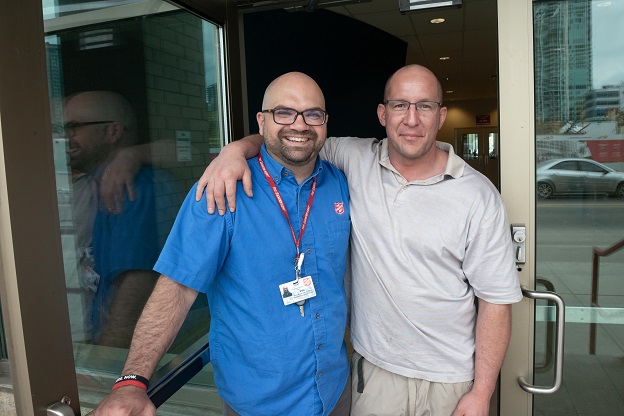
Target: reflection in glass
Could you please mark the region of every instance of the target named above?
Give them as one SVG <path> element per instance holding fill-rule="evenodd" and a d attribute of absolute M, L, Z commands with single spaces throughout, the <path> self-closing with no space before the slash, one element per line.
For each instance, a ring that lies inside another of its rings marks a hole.
<path fill-rule="evenodd" d="M 74 129 L 54 128 L 53 144 L 64 262 L 70 317 L 81 403 L 84 409 L 90 409 L 107 393 L 122 367 L 135 324 L 157 276 L 151 269 L 169 232 L 181 203 L 200 172 L 223 145 L 225 135 L 222 62 L 219 28 L 182 10 L 127 18 L 83 27 L 82 13 L 106 13 L 105 7 L 129 5 L 138 1 L 44 1 L 44 6 L 55 10 L 53 16 L 62 16 L 64 29 L 45 34 L 52 124 L 56 127 L 74 123 Z M 209 314 L 205 295 L 198 297 L 175 341 L 161 363 L 160 375 L 207 340 Z M 211 366 L 206 366 L 193 382 L 201 389 L 201 397 L 174 398 L 164 405 L 173 414 L 189 414 L 195 409 L 220 409 L 220 401 L 213 387 Z"/>
<path fill-rule="evenodd" d="M 624 211 L 624 58 L 621 53 L 624 47 L 624 0 L 534 1 L 535 87 L 537 225 L 536 234 L 536 279 L 547 284 L 566 301 L 566 333 L 562 388 L 555 395 L 534 397 L 535 415 L 606 415 L 619 414 L 624 406 L 624 360 Z M 537 303 L 536 308 L 535 361 L 535 385 L 552 385 L 551 361 L 553 345 L 550 337 L 553 315 L 551 305 Z M 594 257 L 595 253 L 609 253 Z"/>
<path fill-rule="evenodd" d="M 100 10 L 106 8 L 123 5 L 153 2 L 150 0 L 42 0 L 44 17 L 45 20 L 68 15 Z"/>

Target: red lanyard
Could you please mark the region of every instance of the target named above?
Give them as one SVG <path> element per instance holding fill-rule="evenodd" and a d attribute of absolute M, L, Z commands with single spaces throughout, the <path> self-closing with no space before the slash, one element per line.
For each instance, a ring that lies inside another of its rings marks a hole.
<path fill-rule="evenodd" d="M 258 154 L 258 161 L 263 172 L 272 190 L 282 212 L 288 222 L 297 252 L 297 257 L 299 257 L 299 246 L 306 227 L 309 215 L 314 198 L 316 189 L 316 176 L 313 180 L 312 186 L 303 218 L 298 239 L 296 236 L 289 217 L 287 210 L 280 193 L 274 181 L 267 170 L 260 154 Z"/>

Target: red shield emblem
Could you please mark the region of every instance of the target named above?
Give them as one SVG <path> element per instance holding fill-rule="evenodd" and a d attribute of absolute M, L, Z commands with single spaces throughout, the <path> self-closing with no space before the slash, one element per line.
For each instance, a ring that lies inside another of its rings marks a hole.
<path fill-rule="evenodd" d="M 344 203 L 342 202 L 335 202 L 334 205 L 335 212 L 340 215 L 344 213 Z"/>

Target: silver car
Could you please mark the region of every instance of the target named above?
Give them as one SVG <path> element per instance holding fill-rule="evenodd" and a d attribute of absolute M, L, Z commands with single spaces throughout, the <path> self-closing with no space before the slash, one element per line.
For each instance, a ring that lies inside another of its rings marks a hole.
<path fill-rule="evenodd" d="M 538 165 L 536 171 L 537 189 L 538 197 L 545 199 L 555 195 L 607 195 L 619 198 L 624 198 L 624 172 L 616 171 L 609 167 L 589 159 L 575 158 L 549 160 Z"/>

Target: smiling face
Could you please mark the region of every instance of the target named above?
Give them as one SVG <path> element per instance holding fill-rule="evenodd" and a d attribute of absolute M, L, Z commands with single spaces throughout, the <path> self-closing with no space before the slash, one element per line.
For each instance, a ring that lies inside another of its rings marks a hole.
<path fill-rule="evenodd" d="M 109 133 L 109 123 L 86 125 L 73 129 L 65 134 L 68 141 L 68 154 L 69 164 L 74 170 L 82 172 L 90 172 L 96 169 L 106 158 L 114 146 L 114 142 Z M 102 109 L 99 103 L 99 96 L 95 93 L 82 93 L 68 99 L 64 109 L 64 119 L 66 123 L 77 123 L 92 122 L 100 120 L 116 120 L 115 115 Z"/>
<path fill-rule="evenodd" d="M 302 115 L 298 114 L 293 125 L 282 125 L 275 122 L 272 113 L 257 112 L 257 119 L 260 132 L 263 136 L 267 150 L 271 156 L 295 173 L 307 176 L 312 172 L 316 158 L 326 139 L 327 133 L 327 124 L 316 126 L 310 126 L 305 123 Z M 325 110 L 325 102 L 323 94 L 316 82 L 305 74 L 293 72 L 280 76 L 270 84 L 265 93 L 262 109 L 267 110 L 278 108 L 289 108 L 298 111 L 311 110 L 309 109 Z"/>
<path fill-rule="evenodd" d="M 447 111 L 446 107 L 437 108 L 430 113 L 424 114 L 417 111 L 414 105 L 410 105 L 408 112 L 394 112 L 384 104 L 379 104 L 377 111 L 380 122 L 386 129 L 388 140 L 390 161 L 395 167 L 406 166 L 412 166 L 416 163 L 425 162 L 429 159 L 433 158 L 436 151 L 435 145 L 437 133 L 444 123 Z M 384 100 L 404 100 L 410 102 L 429 101 L 442 102 L 442 96 L 441 86 L 433 73 L 422 66 L 412 65 L 400 69 L 388 81 L 384 95 Z"/>
<path fill-rule="evenodd" d="M 136 131 L 136 122 L 133 110 L 128 102 L 121 95 L 108 91 L 88 91 L 71 96 L 66 100 L 64 110 L 64 123 L 75 126 L 66 130 L 66 137 L 68 141 L 68 153 L 69 164 L 73 170 L 88 173 L 97 169 L 115 149 L 132 144 L 135 139 Z"/>

